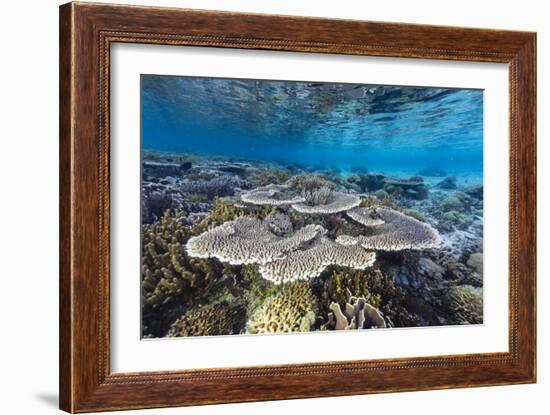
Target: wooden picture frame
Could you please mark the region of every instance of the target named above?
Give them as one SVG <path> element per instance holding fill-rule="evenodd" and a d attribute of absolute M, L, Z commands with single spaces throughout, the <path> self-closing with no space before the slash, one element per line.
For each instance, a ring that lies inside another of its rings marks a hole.
<path fill-rule="evenodd" d="M 536 382 L 536 33 L 310 18 L 100 4 L 70 3 L 60 7 L 60 408 L 69 412 L 83 412 L 329 396 L 527 383 Z M 509 321 L 509 353 L 495 353 L 255 367 L 135 373 L 110 373 L 109 274 L 110 265 L 109 172 L 109 90 L 110 46 L 117 42 L 248 49 L 505 63 L 509 65 L 510 144 Z"/>

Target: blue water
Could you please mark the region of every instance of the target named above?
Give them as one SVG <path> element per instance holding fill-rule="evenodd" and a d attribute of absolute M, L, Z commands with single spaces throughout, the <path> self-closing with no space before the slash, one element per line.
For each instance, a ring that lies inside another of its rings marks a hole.
<path fill-rule="evenodd" d="M 202 154 L 298 165 L 303 168 L 323 170 L 331 169 L 343 172 L 354 171 L 413 172 L 424 167 L 438 166 L 453 174 L 483 175 L 483 90 L 300 82 L 142 75 L 141 83 L 142 109 L 142 146 L 147 150 Z"/>

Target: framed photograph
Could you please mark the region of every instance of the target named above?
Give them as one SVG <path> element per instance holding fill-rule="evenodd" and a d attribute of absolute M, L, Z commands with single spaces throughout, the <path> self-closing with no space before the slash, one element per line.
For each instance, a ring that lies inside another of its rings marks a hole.
<path fill-rule="evenodd" d="M 536 382 L 536 185 L 536 34 L 524 32 L 97 4 L 69 3 L 60 7 L 60 407 L 68 413 L 527 383 Z"/>

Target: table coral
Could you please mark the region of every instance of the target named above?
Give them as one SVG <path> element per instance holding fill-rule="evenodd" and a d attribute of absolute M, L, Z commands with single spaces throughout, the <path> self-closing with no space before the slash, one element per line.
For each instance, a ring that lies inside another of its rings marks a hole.
<path fill-rule="evenodd" d="M 310 214 L 334 214 L 352 209 L 360 205 L 361 200 L 358 196 L 348 193 L 332 191 L 329 195 L 323 198 L 316 199 L 322 204 L 309 205 L 305 203 L 298 203 L 292 204 L 292 208 L 301 213 Z"/>
<path fill-rule="evenodd" d="M 360 246 L 349 246 L 341 245 L 324 238 L 318 243 L 314 245 L 309 249 L 291 252 L 286 256 L 261 265 L 259 269 L 262 276 L 267 279 L 277 284 L 298 280 L 307 280 L 318 276 L 326 268 L 331 265 L 336 265 L 358 269 L 363 269 L 372 266 L 376 258 L 376 254 L 365 250 Z"/>
<path fill-rule="evenodd" d="M 239 217 L 207 231 L 198 236 L 190 238 L 186 245 L 186 249 L 189 256 L 200 258 L 216 258 L 223 262 L 227 262 L 233 265 L 250 264 L 263 264 L 282 257 L 287 253 L 297 248 L 306 242 L 326 233 L 325 229 L 318 225 L 308 225 L 296 231 L 293 235 L 285 237 L 279 237 L 270 231 L 269 224 L 256 218 L 244 217 Z"/>
<path fill-rule="evenodd" d="M 316 308 L 316 299 L 307 284 L 296 282 L 282 287 L 281 291 L 272 296 L 267 298 L 261 306 L 256 310 L 247 323 L 246 328 L 246 332 L 251 334 L 281 333 L 310 331 L 315 322 Z"/>
<path fill-rule="evenodd" d="M 289 192 L 289 187 L 285 185 L 270 184 L 266 186 L 257 188 L 241 195 L 241 199 L 243 202 L 255 205 L 266 205 L 277 206 L 290 205 L 296 203 L 300 203 L 305 201 L 304 197 Z"/>
<path fill-rule="evenodd" d="M 374 209 L 372 214 L 380 218 L 384 223 L 372 228 L 371 234 L 367 236 L 361 235 L 356 237 L 352 236 L 344 235 L 339 236 L 336 241 L 341 244 L 346 245 L 353 245 L 358 244 L 367 249 L 390 251 L 395 251 L 407 249 L 425 249 L 438 247 L 440 243 L 440 238 L 438 232 L 429 225 L 402 213 L 388 208 L 379 207 Z"/>

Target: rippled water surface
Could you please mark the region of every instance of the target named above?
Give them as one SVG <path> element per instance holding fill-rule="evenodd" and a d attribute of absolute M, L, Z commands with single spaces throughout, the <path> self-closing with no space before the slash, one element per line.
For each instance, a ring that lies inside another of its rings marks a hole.
<path fill-rule="evenodd" d="M 359 171 L 412 172 L 430 166 L 440 166 L 452 174 L 482 176 L 483 156 L 483 91 L 479 90 L 303 82 L 203 78 L 142 75 L 142 140 L 144 149 L 177 152 L 187 152 L 298 165 L 303 168 L 318 170 L 331 169 L 342 173 Z"/>

